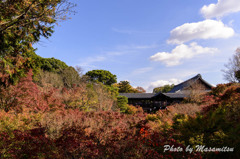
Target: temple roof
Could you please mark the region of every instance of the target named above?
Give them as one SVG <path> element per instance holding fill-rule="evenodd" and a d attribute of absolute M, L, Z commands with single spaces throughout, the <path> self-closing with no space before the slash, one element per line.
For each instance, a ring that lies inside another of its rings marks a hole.
<path fill-rule="evenodd" d="M 156 94 L 154 93 L 119 93 L 120 96 L 125 96 L 129 98 L 134 99 L 134 98 L 137 99 L 144 99 L 142 98 L 146 99 L 151 98 Z"/>
<path fill-rule="evenodd" d="M 194 83 L 199 80 L 203 82 L 209 89 L 210 91 L 213 86 L 204 80 L 203 80 L 201 75 L 199 74 L 195 76 L 194 77 L 183 82 L 179 84 L 174 86 L 168 93 L 176 93 L 177 91 L 181 91 L 185 88 L 188 87 Z"/>
<path fill-rule="evenodd" d="M 170 98 L 181 98 L 181 99 L 189 96 L 187 95 L 189 94 L 177 93 L 161 93 Z"/>
<path fill-rule="evenodd" d="M 199 74 L 195 76 L 194 77 L 187 80 L 179 84 L 174 86 L 169 92 L 165 93 L 160 92 L 155 94 L 153 93 L 119 93 L 120 96 L 125 96 L 130 99 L 149 99 L 158 97 L 163 96 L 170 98 L 171 98 L 178 99 L 176 98 L 182 99 L 188 96 L 189 96 L 189 90 L 184 90 L 184 88 L 186 88 L 190 86 L 200 80 L 205 86 L 206 86 L 207 90 L 202 90 L 205 91 L 210 91 L 213 86 L 204 80 L 202 78 L 200 74 Z"/>

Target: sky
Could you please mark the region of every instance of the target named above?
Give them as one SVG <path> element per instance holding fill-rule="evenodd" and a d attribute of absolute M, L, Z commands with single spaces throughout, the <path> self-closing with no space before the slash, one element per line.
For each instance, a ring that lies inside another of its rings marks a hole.
<path fill-rule="evenodd" d="M 84 73 L 91 70 L 100 69 L 107 70 L 116 75 L 118 81 L 128 80 L 133 87 L 141 86 L 149 92 L 152 92 L 153 88 L 169 84 L 177 84 L 200 73 L 204 79 L 213 85 L 228 82 L 223 80 L 223 72 L 224 66 L 232 56 L 240 45 L 240 0 L 135 0 L 71 0 L 78 5 L 74 10 L 78 13 L 70 15 L 71 19 L 61 22 L 55 27 L 55 31 L 49 39 L 41 39 L 40 43 L 33 45 L 37 49 L 36 53 L 43 57 L 53 57 L 61 60 L 71 66 L 80 66 Z"/>

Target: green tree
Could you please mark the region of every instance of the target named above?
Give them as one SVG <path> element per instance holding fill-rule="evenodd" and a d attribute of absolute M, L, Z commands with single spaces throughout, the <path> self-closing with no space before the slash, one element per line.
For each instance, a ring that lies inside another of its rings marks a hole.
<path fill-rule="evenodd" d="M 117 102 L 118 108 L 119 108 L 121 112 L 125 113 L 128 109 L 128 98 L 124 96 L 118 96 L 117 98 Z"/>
<path fill-rule="evenodd" d="M 114 75 L 110 72 L 106 70 L 91 70 L 93 71 L 88 71 L 85 75 L 89 77 L 90 77 L 90 79 L 91 81 L 100 82 L 104 84 L 105 85 L 111 85 L 117 82 L 117 78 L 116 75 Z"/>
<path fill-rule="evenodd" d="M 16 56 L 17 54 L 21 54 L 25 53 L 29 51 L 33 51 L 32 44 L 38 42 L 41 36 L 48 38 L 53 32 L 54 24 L 56 24 L 57 20 L 64 19 L 66 18 L 66 12 L 71 10 L 75 5 L 71 3 L 66 0 L 9 0 L 1 0 L 0 3 L 0 56 L 4 57 L 6 55 L 11 55 Z"/>
<path fill-rule="evenodd" d="M 120 81 L 117 85 L 117 86 L 119 89 L 119 93 L 143 93 L 143 91 L 141 91 L 132 87 L 128 81 Z"/>
<path fill-rule="evenodd" d="M 31 63 L 29 63 L 30 67 L 37 72 L 38 69 L 43 69 L 41 70 L 46 71 L 51 72 L 58 73 L 63 70 L 69 67 L 68 66 L 65 62 L 64 62 L 58 59 L 53 58 L 44 58 L 38 55 L 35 52 L 31 51 L 33 52 L 28 52 L 23 54 L 22 56 L 26 58 L 30 58 L 31 59 Z"/>
<path fill-rule="evenodd" d="M 45 71 L 54 72 L 59 72 L 69 67 L 62 61 L 54 58 L 41 58 L 40 61 L 41 59 L 40 64 L 40 68 Z"/>
<path fill-rule="evenodd" d="M 153 89 L 153 93 L 160 93 L 158 92 L 166 93 L 170 91 L 174 86 L 174 84 L 171 85 L 167 84 L 169 85 L 160 86 L 162 87 L 157 87 Z"/>
<path fill-rule="evenodd" d="M 128 81 L 121 81 L 118 83 L 119 93 L 132 93 L 132 87 Z"/>

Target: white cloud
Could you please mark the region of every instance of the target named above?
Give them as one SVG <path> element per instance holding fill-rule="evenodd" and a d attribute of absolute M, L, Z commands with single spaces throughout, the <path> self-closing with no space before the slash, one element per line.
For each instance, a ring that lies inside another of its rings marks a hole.
<path fill-rule="evenodd" d="M 163 63 L 167 66 L 175 66 L 181 64 L 182 60 L 186 59 L 190 59 L 197 55 L 201 54 L 205 54 L 214 53 L 218 50 L 215 48 L 213 48 L 203 47 L 194 42 L 193 42 L 189 45 L 187 45 L 183 44 L 179 45 L 170 52 L 172 53 L 165 52 L 161 52 L 157 53 L 149 58 L 153 61 L 158 61 Z"/>
<path fill-rule="evenodd" d="M 171 31 L 171 35 L 169 40 L 166 42 L 170 43 L 175 44 L 180 44 L 196 39 L 208 39 L 227 38 L 232 37 L 234 34 L 234 30 L 231 28 L 224 25 L 221 21 L 211 20 L 204 20 L 204 21 L 193 23 L 186 23 L 182 25 L 177 27 Z"/>
<path fill-rule="evenodd" d="M 175 78 L 173 78 L 169 80 L 160 80 L 153 82 L 151 82 L 147 89 L 148 92 L 152 92 L 154 88 L 159 87 L 166 85 L 170 84 L 168 85 L 174 84 L 174 85 L 178 84 L 182 82 L 183 81 Z"/>
<path fill-rule="evenodd" d="M 205 18 L 212 18 L 216 17 L 219 18 L 224 16 L 230 13 L 239 12 L 240 10 L 240 0 L 217 0 L 219 1 L 215 4 L 205 5 L 201 8 L 201 12 Z"/>

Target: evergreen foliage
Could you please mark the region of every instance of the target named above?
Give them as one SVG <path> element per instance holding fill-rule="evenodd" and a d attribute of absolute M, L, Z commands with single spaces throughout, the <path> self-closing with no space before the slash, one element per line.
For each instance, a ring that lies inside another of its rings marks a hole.
<path fill-rule="evenodd" d="M 128 98 L 125 96 L 118 96 L 117 99 L 118 109 L 119 107 L 120 111 L 124 113 L 127 112 L 128 108 Z"/>
<path fill-rule="evenodd" d="M 131 86 L 129 81 L 121 81 L 116 85 L 119 89 L 119 93 L 145 93 L 146 91 L 141 87 L 134 88 Z"/>
<path fill-rule="evenodd" d="M 90 79 L 90 80 L 96 82 L 100 82 L 104 84 L 105 85 L 111 85 L 117 82 L 117 78 L 116 75 L 114 75 L 110 72 L 106 70 L 91 70 L 93 71 L 88 71 L 85 75 L 91 78 Z"/>

